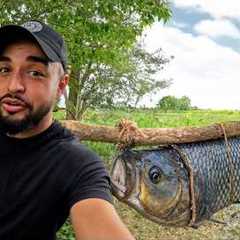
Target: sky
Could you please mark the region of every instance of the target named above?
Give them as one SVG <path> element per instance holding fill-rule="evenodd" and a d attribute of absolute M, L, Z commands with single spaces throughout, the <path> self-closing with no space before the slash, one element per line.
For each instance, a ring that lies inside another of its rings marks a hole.
<path fill-rule="evenodd" d="M 169 88 L 162 90 L 155 96 L 153 96 L 151 101 L 148 95 L 140 104 L 153 107 L 163 96 L 172 95 L 177 97 L 188 96 L 191 100 L 192 106 L 196 106 L 204 109 L 240 109 L 240 4 L 238 0 L 172 0 L 171 4 L 172 14 L 172 18 L 165 24 L 158 21 L 144 31 L 146 48 L 150 53 L 158 48 L 162 48 L 165 55 L 168 56 L 174 55 L 174 58 L 157 77 L 161 78 L 174 79 Z"/>

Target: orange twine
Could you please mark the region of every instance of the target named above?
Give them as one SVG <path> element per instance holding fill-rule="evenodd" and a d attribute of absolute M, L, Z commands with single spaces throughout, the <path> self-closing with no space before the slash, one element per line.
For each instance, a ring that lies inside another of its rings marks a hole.
<path fill-rule="evenodd" d="M 134 146 L 135 143 L 141 139 L 146 137 L 146 135 L 140 130 L 135 122 L 127 119 L 122 119 L 117 126 L 117 127 L 119 131 L 119 142 L 120 142 L 117 146 L 118 149 L 121 150 L 125 148 Z"/>

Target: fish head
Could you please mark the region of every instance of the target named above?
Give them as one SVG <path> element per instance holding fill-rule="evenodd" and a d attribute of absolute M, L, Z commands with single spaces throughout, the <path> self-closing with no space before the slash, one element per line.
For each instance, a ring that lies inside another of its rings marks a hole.
<path fill-rule="evenodd" d="M 183 165 L 176 154 L 166 148 L 162 149 L 152 150 L 127 150 L 123 152 L 116 158 L 111 171 L 111 175 L 113 194 L 120 200 L 126 203 L 130 206 L 134 208 L 144 216 L 160 224 L 171 226 L 186 226 L 190 220 L 190 200 L 188 174 Z"/>

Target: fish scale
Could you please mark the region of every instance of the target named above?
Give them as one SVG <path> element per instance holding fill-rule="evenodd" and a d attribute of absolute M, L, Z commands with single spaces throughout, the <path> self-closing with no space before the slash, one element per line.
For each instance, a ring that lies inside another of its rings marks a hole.
<path fill-rule="evenodd" d="M 221 209 L 234 203 L 238 203 L 240 199 L 240 138 L 232 138 L 228 140 L 230 159 L 228 158 L 226 144 L 224 140 L 220 140 L 208 141 L 197 143 L 180 144 L 178 146 L 185 154 L 190 162 L 194 172 L 194 176 L 202 186 L 194 186 L 195 188 L 201 189 L 201 199 L 198 203 L 197 210 L 198 212 L 197 221 L 207 219 L 211 217 L 211 215 Z M 230 180 L 232 177 L 232 190 L 231 192 Z M 231 169 L 231 160 L 232 162 L 232 172 Z"/>

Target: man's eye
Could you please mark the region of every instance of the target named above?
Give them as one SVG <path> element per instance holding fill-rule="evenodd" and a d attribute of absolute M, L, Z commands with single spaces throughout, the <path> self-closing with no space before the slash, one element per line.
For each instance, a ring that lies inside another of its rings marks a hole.
<path fill-rule="evenodd" d="M 29 74 L 33 77 L 41 77 L 46 76 L 44 74 L 38 71 L 29 71 Z"/>
<path fill-rule="evenodd" d="M 4 73 L 9 72 L 9 69 L 6 67 L 1 67 L 0 69 L 0 73 Z"/>

